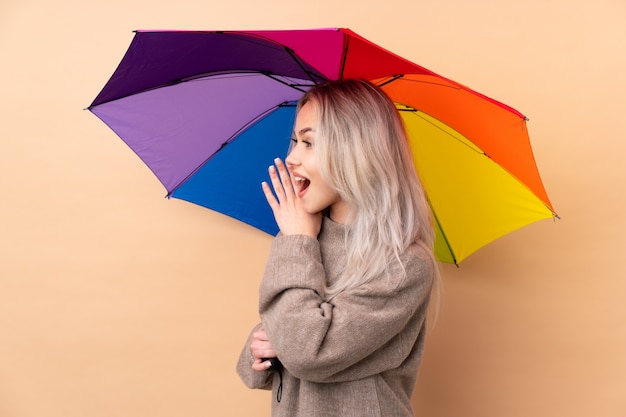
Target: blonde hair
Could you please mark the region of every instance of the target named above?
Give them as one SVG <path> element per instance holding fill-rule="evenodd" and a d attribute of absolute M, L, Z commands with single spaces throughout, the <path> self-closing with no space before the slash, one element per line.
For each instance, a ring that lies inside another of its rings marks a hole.
<path fill-rule="evenodd" d="M 346 201 L 351 209 L 348 221 L 347 256 L 343 278 L 326 290 L 330 298 L 349 288 L 354 288 L 388 271 L 390 266 L 395 263 L 401 267 L 400 256 L 408 246 L 415 242 L 423 246 L 430 255 L 435 273 L 438 269 L 433 255 L 434 231 L 431 212 L 422 186 L 417 176 L 403 123 L 393 101 L 379 88 L 366 80 L 340 80 L 316 85 L 303 96 L 298 105 L 298 111 L 305 103 L 311 103 L 317 110 L 318 118 L 315 143 L 317 164 L 320 174 L 329 185 L 337 190 L 342 199 Z"/>

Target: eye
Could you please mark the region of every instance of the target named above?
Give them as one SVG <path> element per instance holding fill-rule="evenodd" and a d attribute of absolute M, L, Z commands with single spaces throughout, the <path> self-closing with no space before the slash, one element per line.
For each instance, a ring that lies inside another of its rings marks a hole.
<path fill-rule="evenodd" d="M 304 144 L 305 148 L 310 148 L 313 146 L 313 142 L 310 140 L 304 139 L 300 139 L 299 142 L 303 144 Z M 295 137 L 291 137 L 290 139 L 291 143 L 290 147 L 292 148 L 298 145 L 298 139 Z"/>

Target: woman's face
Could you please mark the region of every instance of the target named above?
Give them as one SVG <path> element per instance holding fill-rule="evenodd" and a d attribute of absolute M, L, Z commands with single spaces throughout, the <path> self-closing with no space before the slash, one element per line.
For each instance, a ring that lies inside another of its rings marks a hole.
<path fill-rule="evenodd" d="M 318 213 L 330 206 L 330 218 L 337 223 L 344 223 L 347 215 L 347 204 L 340 197 L 337 191 L 330 187 L 319 175 L 315 155 L 315 128 L 318 118 L 317 111 L 309 101 L 299 111 L 296 118 L 291 150 L 286 159 L 286 163 L 289 170 L 296 194 L 301 200 L 304 210 L 309 213 Z"/>

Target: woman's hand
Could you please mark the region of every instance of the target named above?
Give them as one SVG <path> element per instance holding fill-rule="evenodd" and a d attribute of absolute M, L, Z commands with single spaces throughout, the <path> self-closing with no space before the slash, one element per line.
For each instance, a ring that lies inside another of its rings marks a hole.
<path fill-rule="evenodd" d="M 250 345 L 250 350 L 254 360 L 252 367 L 253 371 L 266 371 L 271 365 L 270 361 L 263 361 L 263 359 L 275 358 L 276 354 L 273 349 L 265 331 L 263 325 L 252 333 L 252 337 Z"/>
<path fill-rule="evenodd" d="M 303 209 L 301 201 L 297 196 L 294 190 L 291 178 L 284 163 L 278 157 L 275 161 L 276 166 L 270 166 L 269 171 L 270 178 L 276 197 L 267 182 L 263 182 L 262 187 L 266 198 L 272 210 L 277 223 L 281 231 L 285 235 L 301 234 L 317 238 L 321 228 L 322 213 L 308 213 Z"/>

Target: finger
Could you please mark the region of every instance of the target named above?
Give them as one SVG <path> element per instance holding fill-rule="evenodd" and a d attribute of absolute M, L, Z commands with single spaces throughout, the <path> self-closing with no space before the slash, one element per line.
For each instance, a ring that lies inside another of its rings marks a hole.
<path fill-rule="evenodd" d="M 259 340 L 252 340 L 250 344 L 250 349 L 256 357 L 261 357 L 270 355 L 274 354 L 272 345 L 269 341 Z"/>
<path fill-rule="evenodd" d="M 278 204 L 281 204 L 287 201 L 284 187 L 279 177 L 276 167 L 272 165 L 268 170 L 270 178 L 271 183 L 278 200 Z"/>
<path fill-rule="evenodd" d="M 277 210 L 279 206 L 279 204 L 277 200 L 268 183 L 264 181 L 261 185 L 266 199 L 271 209 L 275 212 L 276 208 Z"/>
<path fill-rule="evenodd" d="M 258 359 L 275 357 L 277 356 L 274 350 L 270 347 L 267 347 L 262 349 L 260 348 L 255 349 L 251 349 L 251 354 L 253 358 Z"/>
<path fill-rule="evenodd" d="M 267 334 L 264 328 L 265 327 L 259 327 L 254 333 L 254 337 L 259 340 L 265 341 L 269 341 Z"/>
<path fill-rule="evenodd" d="M 284 163 L 280 158 L 276 158 L 274 161 L 278 170 L 283 187 L 288 199 L 295 195 L 292 181 L 288 171 Z"/>
<path fill-rule="evenodd" d="M 264 371 L 268 370 L 271 366 L 271 362 L 266 360 L 267 361 L 261 361 L 260 359 L 256 359 L 252 365 L 252 369 L 255 371 Z"/>

